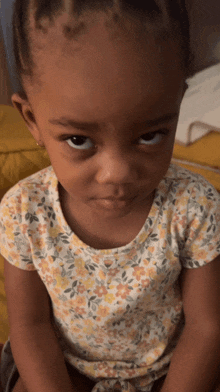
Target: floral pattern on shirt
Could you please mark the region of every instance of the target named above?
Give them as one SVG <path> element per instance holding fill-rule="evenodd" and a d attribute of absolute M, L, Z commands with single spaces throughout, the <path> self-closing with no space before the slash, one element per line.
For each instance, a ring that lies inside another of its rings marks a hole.
<path fill-rule="evenodd" d="M 66 359 L 82 373 L 99 382 L 103 380 L 131 380 L 126 386 L 132 390 L 132 386 L 143 391 L 150 391 L 154 380 L 166 374 L 176 343 L 177 330 L 180 334 L 184 324 L 180 289 L 178 279 L 182 268 L 198 268 L 215 259 L 220 253 L 220 198 L 217 192 L 204 178 L 179 167 L 171 165 L 165 177 L 158 186 L 150 213 L 142 229 L 131 243 L 119 248 L 103 250 L 93 249 L 81 241 L 72 231 L 66 222 L 59 201 L 58 182 L 52 167 L 47 168 L 20 182 L 5 195 L 0 207 L 0 252 L 13 265 L 24 270 L 37 271 L 45 285 L 52 302 L 55 330 Z"/>

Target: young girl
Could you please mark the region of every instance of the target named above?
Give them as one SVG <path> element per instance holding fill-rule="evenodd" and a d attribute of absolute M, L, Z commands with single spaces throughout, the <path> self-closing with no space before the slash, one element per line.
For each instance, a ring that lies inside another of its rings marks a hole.
<path fill-rule="evenodd" d="M 1 378 L 4 392 L 87 392 L 118 391 L 204 392 L 217 391 L 220 356 L 220 198 L 215 189 L 200 176 L 170 164 L 181 101 L 185 90 L 185 81 L 189 74 L 189 42 L 187 14 L 182 0 L 150 1 L 63 1 L 16 0 L 13 19 L 15 56 L 23 90 L 12 97 L 13 104 L 19 110 L 36 141 L 47 149 L 52 165 L 20 182 L 7 193 L 1 203 L 0 216 L 0 250 L 5 259 L 5 285 L 8 303 L 10 338 L 4 346 L 1 364 Z"/>

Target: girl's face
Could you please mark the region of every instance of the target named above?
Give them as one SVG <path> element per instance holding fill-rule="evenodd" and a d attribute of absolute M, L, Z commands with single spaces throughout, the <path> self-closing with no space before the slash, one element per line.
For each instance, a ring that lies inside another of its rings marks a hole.
<path fill-rule="evenodd" d="M 184 73 L 181 67 L 181 59 L 178 46 L 172 40 L 155 41 L 153 33 L 149 32 L 144 33 L 141 27 L 134 24 L 127 29 L 116 31 L 105 27 L 104 17 L 100 18 L 76 41 L 67 42 L 58 28 L 51 28 L 45 38 L 38 33 L 34 45 L 42 46 L 36 53 L 34 59 L 41 74 L 42 87 L 36 84 L 24 83 L 30 102 L 23 101 L 16 93 L 12 100 L 22 113 L 35 139 L 46 147 L 52 165 L 64 192 L 72 207 L 95 213 L 107 218 L 124 216 L 133 211 L 142 211 L 152 198 L 155 189 L 167 171 L 171 158 L 180 105 L 184 90 Z"/>

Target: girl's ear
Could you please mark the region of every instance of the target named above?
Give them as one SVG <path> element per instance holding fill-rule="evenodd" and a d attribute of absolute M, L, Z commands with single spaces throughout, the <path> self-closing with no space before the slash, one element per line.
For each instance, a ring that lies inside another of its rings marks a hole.
<path fill-rule="evenodd" d="M 20 94 L 18 93 L 14 93 L 11 98 L 14 108 L 17 109 L 23 118 L 29 130 L 38 144 L 42 147 L 44 146 L 40 139 L 41 139 L 40 132 L 37 125 L 32 109 L 29 103 L 26 99 L 22 98 Z"/>

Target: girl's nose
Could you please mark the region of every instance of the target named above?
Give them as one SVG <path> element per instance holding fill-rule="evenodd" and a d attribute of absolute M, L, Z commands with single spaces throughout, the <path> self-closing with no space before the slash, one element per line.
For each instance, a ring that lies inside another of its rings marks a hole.
<path fill-rule="evenodd" d="M 135 168 L 134 160 L 127 154 L 123 154 L 119 151 L 117 152 L 104 152 L 99 154 L 96 176 L 96 181 L 101 184 L 120 184 L 131 183 L 135 181 L 137 174 Z"/>

